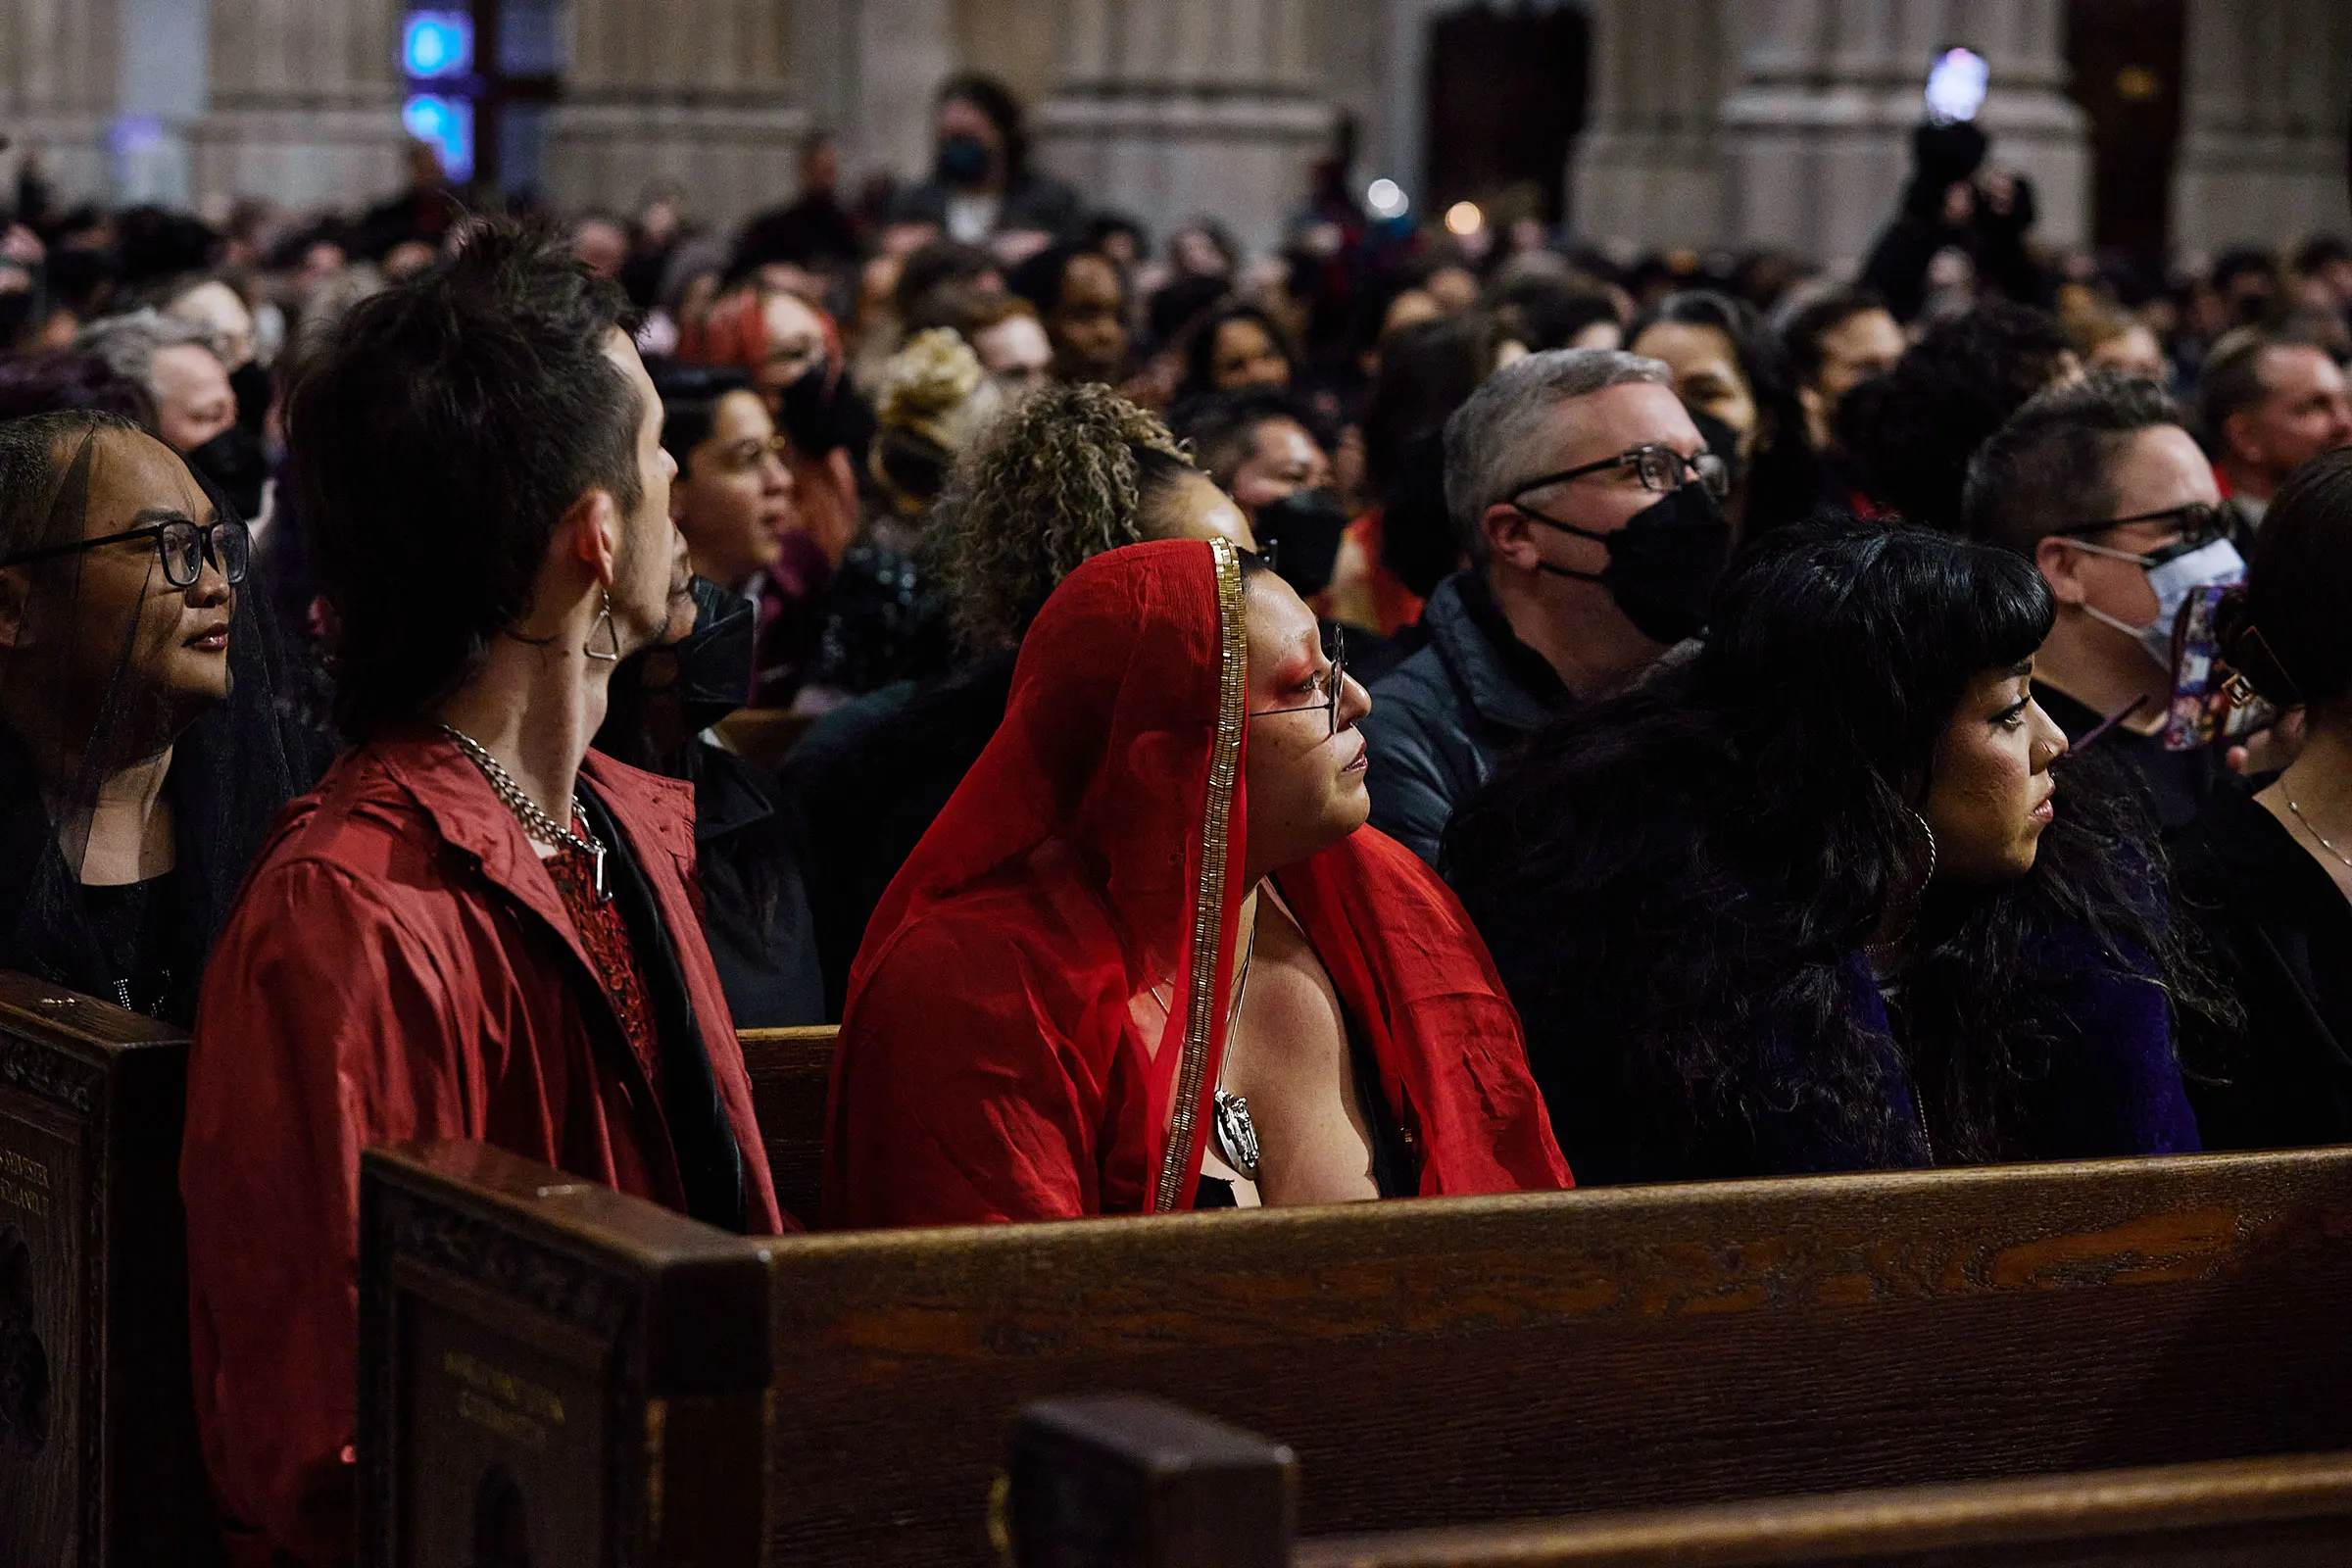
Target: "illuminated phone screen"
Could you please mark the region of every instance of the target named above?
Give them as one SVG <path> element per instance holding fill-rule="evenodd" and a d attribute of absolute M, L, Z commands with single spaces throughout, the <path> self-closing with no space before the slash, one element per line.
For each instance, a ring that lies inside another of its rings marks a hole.
<path fill-rule="evenodd" d="M 1930 117 L 1939 124 L 1974 120 L 1984 98 L 1989 80 L 1988 62 L 1972 50 L 1956 47 L 1939 54 L 1931 67 L 1926 89 L 1926 100 Z"/>

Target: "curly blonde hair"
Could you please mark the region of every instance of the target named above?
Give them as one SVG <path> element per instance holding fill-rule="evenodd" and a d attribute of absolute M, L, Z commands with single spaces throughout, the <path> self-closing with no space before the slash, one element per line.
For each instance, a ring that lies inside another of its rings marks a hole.
<path fill-rule="evenodd" d="M 966 653 L 976 655 L 1016 645 L 1057 583 L 1091 556 L 1147 538 L 1144 517 L 1164 493 L 1194 469 L 1185 451 L 1158 418 L 1099 384 L 1047 388 L 1012 408 L 964 452 L 933 515 L 933 564 L 947 592 L 954 632 Z"/>

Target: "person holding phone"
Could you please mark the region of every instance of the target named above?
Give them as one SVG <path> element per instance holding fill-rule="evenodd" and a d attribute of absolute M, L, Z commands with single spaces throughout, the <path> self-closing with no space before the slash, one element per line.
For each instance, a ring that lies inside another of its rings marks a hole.
<path fill-rule="evenodd" d="M 1970 257 L 1981 287 L 2026 304 L 2048 307 L 2055 298 L 2050 280 L 2027 251 L 2026 240 L 2037 218 L 2034 184 L 2022 174 L 1985 164 L 1990 140 L 1975 121 L 1989 87 L 1989 72 L 1982 57 L 1964 48 L 1940 52 L 1930 73 L 1925 116 L 1912 134 L 1912 172 L 1897 210 L 1866 263 L 1858 283 L 1885 298 L 1898 320 L 1911 321 L 1926 304 L 1928 268 L 1938 252 L 1954 247 Z"/>
<path fill-rule="evenodd" d="M 2215 745 L 2170 751 L 2161 736 L 2176 684 L 2174 631 L 2181 607 L 2194 589 L 2238 581 L 2244 565 L 2222 526 L 2213 472 L 2169 400 L 2154 384 L 2106 371 L 2035 396 L 1980 449 L 1971 465 L 1962 507 L 1966 532 L 2033 559 L 2050 588 L 2057 614 L 2036 661 L 2035 697 L 2077 747 L 2104 752 L 2125 764 L 2146 790 L 2161 825 L 2172 832 L 2192 822 L 2230 776 L 2225 754 Z"/>

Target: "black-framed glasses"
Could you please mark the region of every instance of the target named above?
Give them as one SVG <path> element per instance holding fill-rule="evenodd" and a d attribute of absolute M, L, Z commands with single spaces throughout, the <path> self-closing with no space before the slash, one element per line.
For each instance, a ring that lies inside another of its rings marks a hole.
<path fill-rule="evenodd" d="M 1344 627 L 1334 623 L 1324 649 L 1330 665 L 1323 675 L 1325 694 L 1321 701 L 1312 704 L 1250 712 L 1249 717 L 1271 716 L 1300 712 L 1325 711 L 1328 725 L 1327 738 L 1337 733 L 1337 710 L 1345 688 L 1346 661 Z"/>
<path fill-rule="evenodd" d="M 1663 495 L 1696 478 L 1718 501 L 1727 497 L 1731 487 L 1730 469 L 1721 458 L 1709 450 L 1689 458 L 1664 444 L 1648 444 L 1600 460 L 1532 480 L 1518 487 L 1514 496 L 1593 473 L 1630 467 L 1646 489 Z"/>
<path fill-rule="evenodd" d="M 199 581 L 205 560 L 211 560 L 231 587 L 243 583 L 247 574 L 250 553 L 250 532 L 244 521 L 227 517 L 203 526 L 185 518 L 176 518 L 102 537 L 25 551 L 0 561 L 2 567 L 145 538 L 154 538 L 168 584 L 186 589 Z"/>
<path fill-rule="evenodd" d="M 2152 551 L 2134 554 L 2136 559 L 2150 566 L 2159 565 L 2226 538 L 2230 532 L 2220 508 L 2204 503 L 2188 503 L 2180 506 L 2112 519 L 2077 524 L 2053 530 L 2056 536 L 2079 542 L 2083 536 L 2103 532 L 2129 524 L 2146 522 L 2172 522 L 2178 526 L 2180 537 Z M 2098 546 L 2083 546 L 2097 551 Z"/>

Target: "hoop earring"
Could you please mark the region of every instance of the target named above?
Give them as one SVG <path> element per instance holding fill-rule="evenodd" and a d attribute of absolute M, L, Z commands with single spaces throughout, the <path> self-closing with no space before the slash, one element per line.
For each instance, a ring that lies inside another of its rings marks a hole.
<path fill-rule="evenodd" d="M 603 592 L 602 606 L 599 620 L 592 628 L 583 652 L 587 658 L 601 662 L 617 662 L 621 657 L 616 625 L 612 615 L 609 589 Z M 609 653 L 599 653 L 593 647 L 595 631 L 600 626 L 606 631 L 612 651 Z"/>
<path fill-rule="evenodd" d="M 1909 812 L 1927 840 L 1929 851 L 1928 872 L 1921 885 L 1921 897 L 1934 881 L 1938 864 L 1937 843 L 1932 828 L 1921 813 L 1914 809 Z"/>

